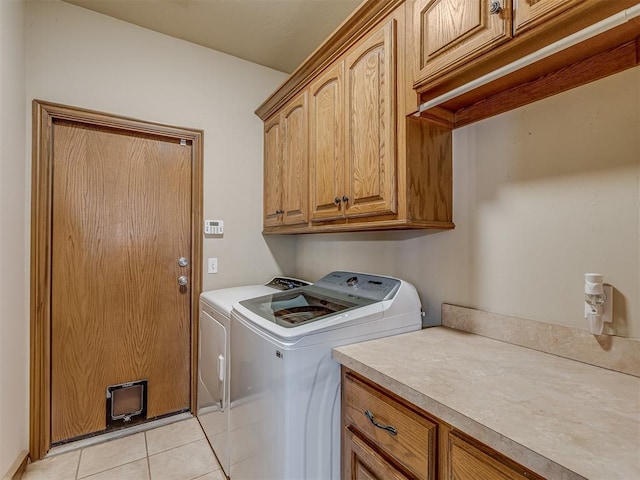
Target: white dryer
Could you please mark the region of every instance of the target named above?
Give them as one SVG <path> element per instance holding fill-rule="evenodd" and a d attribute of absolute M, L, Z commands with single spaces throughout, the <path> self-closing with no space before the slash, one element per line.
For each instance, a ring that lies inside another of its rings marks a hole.
<path fill-rule="evenodd" d="M 310 283 L 289 277 L 275 277 L 265 285 L 255 285 L 227 288 L 203 292 L 200 296 L 198 385 L 197 400 L 197 416 L 215 453 L 227 476 L 230 472 L 229 467 L 230 462 L 228 433 L 229 417 L 229 354 L 230 342 L 229 338 L 230 328 L 230 315 L 233 304 L 241 300 L 281 291 L 294 289 Z"/>
<path fill-rule="evenodd" d="M 332 272 L 313 285 L 242 301 L 234 305 L 231 316 L 231 351 L 230 438 L 231 458 L 230 475 L 232 480 L 327 480 L 340 478 L 340 367 L 331 357 L 332 347 L 421 329 L 421 306 L 416 290 L 411 284 L 394 278 L 350 272 Z"/>

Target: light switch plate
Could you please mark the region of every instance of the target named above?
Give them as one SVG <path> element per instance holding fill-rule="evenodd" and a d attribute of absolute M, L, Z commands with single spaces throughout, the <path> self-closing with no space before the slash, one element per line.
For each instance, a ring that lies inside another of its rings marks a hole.
<path fill-rule="evenodd" d="M 216 258 L 208 258 L 208 274 L 217 274 L 218 272 L 218 259 Z"/>

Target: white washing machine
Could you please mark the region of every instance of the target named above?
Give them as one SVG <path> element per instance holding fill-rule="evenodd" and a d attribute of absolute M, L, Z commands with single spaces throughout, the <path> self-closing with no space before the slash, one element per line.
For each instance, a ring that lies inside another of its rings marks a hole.
<path fill-rule="evenodd" d="M 231 330 L 230 459 L 231 480 L 327 480 L 340 478 L 340 367 L 331 357 L 332 347 L 421 329 L 421 306 L 416 290 L 411 284 L 394 278 L 350 272 L 332 272 L 313 285 L 243 301 L 234 305 L 231 316 Z"/>
<path fill-rule="evenodd" d="M 229 369 L 228 361 L 231 306 L 238 301 L 271 293 L 297 288 L 310 283 L 301 280 L 285 277 L 275 277 L 265 285 L 255 285 L 227 288 L 204 292 L 200 296 L 199 337 L 199 361 L 197 403 L 197 416 L 227 476 L 229 475 L 229 442 L 228 438 L 229 422 Z"/>

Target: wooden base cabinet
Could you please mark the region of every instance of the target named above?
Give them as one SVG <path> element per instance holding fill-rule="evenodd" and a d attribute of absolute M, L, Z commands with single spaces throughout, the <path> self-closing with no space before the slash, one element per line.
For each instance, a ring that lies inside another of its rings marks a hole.
<path fill-rule="evenodd" d="M 342 480 L 364 479 L 477 480 L 545 480 L 538 475 L 494 450 L 365 378 L 343 367 L 342 372 Z"/>
<path fill-rule="evenodd" d="M 445 428 L 443 432 L 444 447 L 446 450 L 444 466 L 441 478 L 449 480 L 520 480 L 543 479 L 537 475 L 513 461 L 499 454 L 493 450 L 470 437 L 450 428 Z"/>
<path fill-rule="evenodd" d="M 342 401 L 343 439 L 345 461 L 343 471 L 346 478 L 358 478 L 359 465 L 374 465 L 385 462 L 385 469 L 396 470 L 401 478 L 414 478 L 424 480 L 435 480 L 436 464 L 435 460 L 437 424 L 428 417 L 398 398 L 394 398 L 379 387 L 349 372 L 343 372 L 343 397 Z M 376 459 L 363 457 L 368 450 L 375 452 Z M 386 478 L 379 471 L 369 478 Z"/>
<path fill-rule="evenodd" d="M 362 439 L 355 433 L 347 429 L 344 433 L 344 459 L 343 474 L 342 478 L 356 480 L 408 480 L 414 478 L 404 474 L 398 470 L 372 447 Z"/>

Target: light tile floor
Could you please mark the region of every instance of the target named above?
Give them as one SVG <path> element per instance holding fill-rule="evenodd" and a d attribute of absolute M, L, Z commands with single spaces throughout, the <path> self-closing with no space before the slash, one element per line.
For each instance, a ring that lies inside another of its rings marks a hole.
<path fill-rule="evenodd" d="M 225 478 L 196 418 L 192 418 L 178 422 L 66 453 L 52 456 L 28 465 L 23 480 L 75 480 L 79 479 L 100 480 L 224 480 Z"/>

